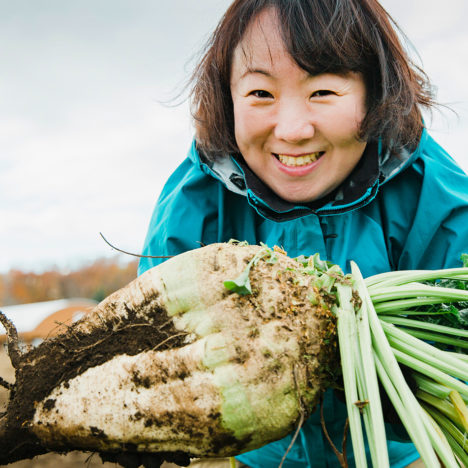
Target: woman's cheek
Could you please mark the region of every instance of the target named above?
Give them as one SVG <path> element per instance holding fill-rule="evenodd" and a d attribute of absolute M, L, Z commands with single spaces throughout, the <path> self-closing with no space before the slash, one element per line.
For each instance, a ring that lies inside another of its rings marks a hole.
<path fill-rule="evenodd" d="M 341 141 L 344 143 L 357 139 L 361 125 L 361 123 L 365 116 L 361 109 L 356 107 L 343 112 L 333 112 L 327 117 L 325 125 L 328 127 L 328 131 L 324 132 L 328 136 L 337 142 Z"/>
<path fill-rule="evenodd" d="M 265 124 L 265 117 L 258 109 L 247 106 L 240 106 L 234 113 L 236 139 L 244 141 L 246 143 L 253 140 L 264 133 L 266 127 Z"/>

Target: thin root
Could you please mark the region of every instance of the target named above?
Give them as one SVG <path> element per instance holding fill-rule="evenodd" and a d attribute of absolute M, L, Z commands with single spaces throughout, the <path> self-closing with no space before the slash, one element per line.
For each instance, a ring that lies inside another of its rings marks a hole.
<path fill-rule="evenodd" d="M 292 448 L 298 436 L 304 422 L 305 416 L 305 412 L 301 394 L 300 393 L 300 389 L 297 382 L 297 369 L 295 366 L 293 369 L 293 373 L 295 384 L 296 390 L 298 391 L 300 407 L 300 417 L 299 422 L 293 437 L 288 447 L 281 460 L 280 464 L 278 468 L 282 468 L 287 456 Z"/>
<path fill-rule="evenodd" d="M 129 328 L 144 327 L 149 327 L 153 328 L 158 329 L 158 328 L 151 324 L 141 323 L 143 324 L 129 324 L 119 328 L 113 331 L 108 335 L 101 339 L 89 345 L 80 348 L 76 351 L 81 352 L 86 351 L 90 349 L 94 348 L 110 338 L 114 335 L 120 332 Z M 159 344 L 158 347 L 159 346 L 163 344 L 168 340 L 163 341 L 165 342 Z M 177 335 L 174 336 L 180 336 L 181 334 Z M 172 338 L 174 337 L 169 337 Z"/>
<path fill-rule="evenodd" d="M 95 454 L 96 456 L 96 452 L 91 453 L 85 460 L 86 468 L 89 468 L 90 465 L 93 457 L 94 457 Z"/>
<path fill-rule="evenodd" d="M 323 397 L 320 403 L 320 417 L 322 429 L 326 438 L 330 445 L 333 451 L 337 457 L 341 467 L 344 468 L 348 468 L 348 465 L 346 457 L 346 449 L 345 444 L 346 446 L 347 430 L 349 422 L 347 418 L 345 425 L 343 443 L 343 453 L 339 452 L 339 451 L 336 447 L 331 439 L 327 430 L 323 412 Z"/>
<path fill-rule="evenodd" d="M 159 256 L 141 255 L 126 251 L 116 247 L 107 240 L 102 233 L 99 233 L 102 238 L 104 241 L 106 243 L 112 248 L 117 251 L 121 252 L 127 255 L 134 256 L 140 258 L 163 258 L 165 259 L 174 257 L 174 255 L 168 256 Z"/>
<path fill-rule="evenodd" d="M 0 378 L 0 386 L 1 386 L 11 391 L 12 390 L 15 388 L 15 385 L 8 382 L 1 377 Z"/>
<path fill-rule="evenodd" d="M 301 408 L 300 419 L 297 427 L 293 437 L 286 451 L 283 456 L 279 466 L 278 468 L 282 468 L 287 456 L 292 448 L 299 434 L 300 430 L 302 427 L 305 417 L 305 413 L 301 405 Z"/>
<path fill-rule="evenodd" d="M 21 359 L 21 352 L 19 346 L 17 329 L 9 319 L 0 311 L 0 322 L 4 327 L 7 333 L 8 343 L 8 354 L 12 364 L 15 370 L 19 368 Z"/>
<path fill-rule="evenodd" d="M 346 447 L 347 439 L 349 431 L 349 418 L 346 418 L 346 422 L 345 422 L 343 438 L 342 447 L 342 452 L 344 460 L 347 460 L 347 454 Z"/>
<path fill-rule="evenodd" d="M 7 412 L 0 412 L 0 439 L 2 442 L 2 444 L 4 440 L 6 440 L 7 429 L 6 428 L 6 420 Z"/>
<path fill-rule="evenodd" d="M 189 334 L 187 333 L 182 333 L 174 335 L 168 337 L 168 338 L 161 342 L 153 348 L 152 347 L 152 351 L 155 351 L 163 345 L 169 341 L 176 338 L 183 336 L 187 336 Z"/>

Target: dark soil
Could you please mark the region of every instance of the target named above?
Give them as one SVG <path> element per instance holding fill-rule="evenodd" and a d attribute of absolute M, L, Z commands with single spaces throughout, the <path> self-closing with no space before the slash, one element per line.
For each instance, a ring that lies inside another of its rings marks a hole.
<path fill-rule="evenodd" d="M 7 414 L 8 447 L 2 447 L 0 451 L 0 463 L 5 459 L 13 461 L 48 452 L 24 426 L 34 417 L 35 403 L 45 399 L 56 386 L 81 374 L 88 369 L 104 363 L 120 354 L 136 355 L 144 351 L 155 349 L 162 350 L 183 346 L 184 337 L 174 327 L 165 310 L 154 307 L 144 320 L 138 317 L 135 311 L 127 307 L 127 318 L 113 318 L 109 320 L 102 320 L 102 327 L 96 328 L 90 333 L 77 332 L 77 323 L 70 327 L 67 332 L 43 343 L 22 356 L 20 365 L 16 372 L 16 385 L 10 396 Z M 47 407 L 53 408 L 55 401 L 49 398 L 46 403 Z M 154 304 L 154 297 L 147 299 Z"/>

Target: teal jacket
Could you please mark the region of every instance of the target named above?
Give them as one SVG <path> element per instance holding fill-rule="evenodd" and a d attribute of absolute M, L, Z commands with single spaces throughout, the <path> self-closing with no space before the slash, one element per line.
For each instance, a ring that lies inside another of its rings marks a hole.
<path fill-rule="evenodd" d="M 169 179 L 160 196 L 150 223 L 143 251 L 145 255 L 174 255 L 207 244 L 235 239 L 255 244 L 262 242 L 283 247 L 290 256 L 317 254 L 349 271 L 349 260 L 356 261 L 365 277 L 390 270 L 427 269 L 459 266 L 461 253 L 468 252 L 468 177 L 442 148 L 424 131 L 417 149 L 411 154 L 403 150 L 397 159 L 380 153 L 377 145 L 369 145 L 358 166 L 344 183 L 329 198 L 310 204 L 295 206 L 279 198 L 259 181 L 239 157 L 231 156 L 215 163 L 205 162 L 193 143 L 187 157 Z M 283 466 L 287 468 L 339 466 L 336 458 L 322 433 L 317 411 L 307 420 Z M 276 468 L 292 439 L 288 437 L 257 450 L 242 455 L 237 458 L 252 468 Z M 329 391 L 325 396 L 324 412 L 328 431 L 337 447 L 341 447 L 346 412 L 344 405 Z M 419 457 L 411 443 L 403 443 L 389 426 L 389 450 L 392 467 L 404 467 Z M 140 263 L 139 274 L 156 265 L 160 260 L 143 258 Z M 349 446 L 350 464 L 353 467 L 352 450 Z"/>

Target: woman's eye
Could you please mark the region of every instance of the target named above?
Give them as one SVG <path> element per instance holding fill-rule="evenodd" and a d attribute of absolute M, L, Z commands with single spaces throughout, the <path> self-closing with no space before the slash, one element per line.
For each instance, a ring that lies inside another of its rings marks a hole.
<path fill-rule="evenodd" d="M 272 97 L 271 93 L 268 92 L 264 90 L 255 90 L 249 93 L 249 94 L 254 96 L 258 98 L 270 98 Z"/>
<path fill-rule="evenodd" d="M 312 95 L 312 97 L 322 97 L 331 95 L 335 94 L 333 91 L 329 90 L 316 90 Z"/>

